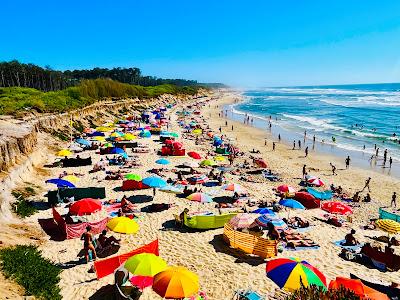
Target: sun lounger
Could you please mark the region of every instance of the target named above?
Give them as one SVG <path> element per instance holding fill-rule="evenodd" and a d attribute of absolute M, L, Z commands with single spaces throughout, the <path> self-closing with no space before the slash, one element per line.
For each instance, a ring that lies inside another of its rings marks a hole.
<path fill-rule="evenodd" d="M 259 294 L 251 290 L 237 290 L 234 295 L 232 300 L 261 300 L 264 298 Z"/>
<path fill-rule="evenodd" d="M 265 239 L 265 238 L 255 236 L 250 234 L 237 231 L 232 228 L 229 224 L 225 224 L 224 229 L 223 235 L 224 239 L 231 247 L 239 249 L 243 251 L 248 254 L 256 255 L 263 258 L 269 258 L 273 257 L 277 255 L 277 241 Z"/>

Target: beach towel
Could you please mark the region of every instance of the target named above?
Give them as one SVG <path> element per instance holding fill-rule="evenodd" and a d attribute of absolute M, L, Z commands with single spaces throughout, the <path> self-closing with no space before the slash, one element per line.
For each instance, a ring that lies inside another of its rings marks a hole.
<path fill-rule="evenodd" d="M 295 251 L 312 250 L 316 250 L 320 248 L 320 246 L 319 245 L 311 246 L 296 246 L 295 248 L 289 247 L 288 248 L 285 244 L 284 249 L 287 251 Z"/>
<path fill-rule="evenodd" d="M 362 249 L 360 248 L 364 245 L 362 244 L 355 245 L 353 246 L 347 246 L 342 244 L 345 243 L 345 240 L 341 240 L 339 241 L 333 242 L 334 245 L 335 243 L 335 245 L 347 250 L 355 250 Z"/>

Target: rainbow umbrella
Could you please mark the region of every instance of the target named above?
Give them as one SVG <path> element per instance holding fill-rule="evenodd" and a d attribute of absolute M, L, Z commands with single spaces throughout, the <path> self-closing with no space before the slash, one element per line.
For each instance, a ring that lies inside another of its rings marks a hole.
<path fill-rule="evenodd" d="M 317 269 L 311 265 L 306 261 L 295 258 L 280 258 L 268 261 L 266 267 L 266 273 L 268 278 L 269 278 L 281 288 L 291 292 L 295 291 L 301 287 L 301 283 L 306 287 L 310 285 L 315 285 L 320 286 L 326 289 L 327 285 L 325 276 Z"/>
<path fill-rule="evenodd" d="M 142 177 L 140 175 L 136 174 L 128 173 L 130 174 L 127 174 L 123 177 L 126 178 L 128 180 L 141 181 L 142 179 Z"/>
<path fill-rule="evenodd" d="M 199 290 L 199 280 L 197 275 L 183 267 L 179 267 L 173 266 L 161 272 L 154 276 L 153 285 L 153 290 L 159 295 L 164 298 L 181 299 L 195 295 Z"/>
<path fill-rule="evenodd" d="M 186 198 L 192 201 L 196 201 L 202 203 L 209 203 L 213 201 L 211 197 L 207 194 L 203 193 L 193 193 Z"/>
<path fill-rule="evenodd" d="M 125 262 L 124 267 L 130 272 L 134 275 L 145 276 L 150 276 L 152 277 L 157 274 L 167 269 L 167 263 L 160 257 L 152 253 L 141 253 L 131 257 Z"/>
<path fill-rule="evenodd" d="M 107 223 L 107 227 L 111 230 L 115 232 L 129 234 L 136 233 L 139 229 L 139 225 L 133 220 L 127 217 L 121 216 L 123 217 L 117 217 L 113 218 Z"/>

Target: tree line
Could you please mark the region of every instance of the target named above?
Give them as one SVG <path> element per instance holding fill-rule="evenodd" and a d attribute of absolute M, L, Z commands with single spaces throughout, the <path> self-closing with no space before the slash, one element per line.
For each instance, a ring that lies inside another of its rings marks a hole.
<path fill-rule="evenodd" d="M 94 79 L 105 78 L 134 85 L 149 86 L 154 86 L 168 84 L 179 86 L 196 86 L 200 84 L 195 80 L 175 79 L 163 79 L 152 76 L 142 76 L 140 68 L 121 68 L 119 67 L 110 69 L 106 68 L 99 68 L 76 70 L 70 70 L 62 71 L 54 70 L 49 66 L 42 67 L 29 63 L 22 63 L 16 60 L 6 62 L 0 62 L 0 87 L 23 87 L 34 88 L 45 92 L 62 90 L 68 87 L 75 86 L 85 79 Z"/>

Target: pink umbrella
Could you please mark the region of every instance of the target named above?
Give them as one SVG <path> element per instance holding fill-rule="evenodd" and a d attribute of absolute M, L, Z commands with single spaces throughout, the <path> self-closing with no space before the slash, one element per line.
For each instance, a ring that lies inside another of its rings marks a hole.
<path fill-rule="evenodd" d="M 132 276 L 134 277 L 130 278 L 130 281 L 132 285 L 137 287 L 142 290 L 147 287 L 152 286 L 153 282 L 153 277 L 147 276 Z"/>
<path fill-rule="evenodd" d="M 248 228 L 252 225 L 255 220 L 259 215 L 260 214 L 250 213 L 240 213 L 233 217 L 229 222 L 230 225 L 235 228 Z"/>
<path fill-rule="evenodd" d="M 308 179 L 308 183 L 309 183 L 318 187 L 326 185 L 324 184 L 326 183 L 319 178 L 313 177 Z"/>
<path fill-rule="evenodd" d="M 286 185 L 282 185 L 277 187 L 278 192 L 285 194 L 286 193 L 292 194 L 296 192 L 295 188 L 291 186 Z"/>

